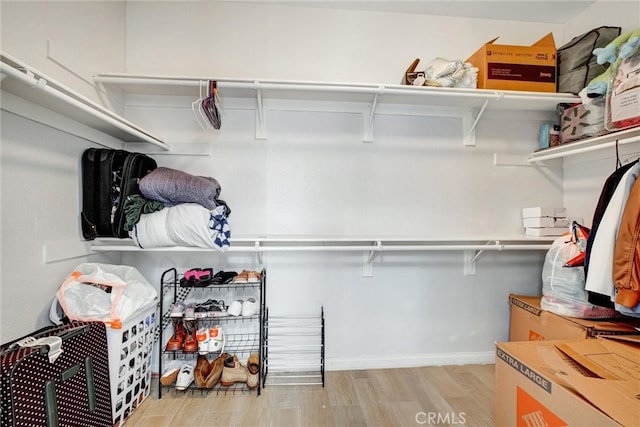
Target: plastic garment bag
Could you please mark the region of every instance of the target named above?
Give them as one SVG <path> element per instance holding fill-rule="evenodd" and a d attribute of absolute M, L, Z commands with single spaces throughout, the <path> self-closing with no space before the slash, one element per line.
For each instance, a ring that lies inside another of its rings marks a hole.
<path fill-rule="evenodd" d="M 92 263 L 82 263 L 66 279 L 57 292 L 57 299 L 65 315 L 71 320 L 92 321 L 103 321 L 116 330 L 121 328 L 122 323 L 138 310 L 147 306 L 157 299 L 157 291 L 135 268 L 129 266 Z"/>
<path fill-rule="evenodd" d="M 555 240 L 546 255 L 542 272 L 542 280 L 543 284 L 542 291 L 541 307 L 546 310 L 560 315 L 581 318 L 606 318 L 615 317 L 617 313 L 613 309 L 596 306 L 588 302 L 588 293 L 585 288 L 585 279 L 584 268 L 580 260 L 583 256 L 589 230 L 574 222 L 571 226 L 571 233 L 567 233 Z"/>

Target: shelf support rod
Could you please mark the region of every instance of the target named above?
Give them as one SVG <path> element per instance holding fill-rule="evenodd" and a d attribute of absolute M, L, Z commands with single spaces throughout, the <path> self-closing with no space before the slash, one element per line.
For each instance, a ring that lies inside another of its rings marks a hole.
<path fill-rule="evenodd" d="M 464 275 L 476 275 L 476 263 L 479 257 L 484 253 L 485 249 L 481 249 L 477 250 L 464 250 Z M 496 240 L 497 241 L 488 241 L 486 244 L 487 247 L 492 246 L 496 246 L 500 250 L 504 249 L 504 245 L 501 245 L 500 242 Z"/>
<path fill-rule="evenodd" d="M 261 249 L 261 246 L 260 241 L 255 241 L 254 244 L 254 250 L 255 250 L 258 262 L 258 265 L 261 266 L 263 265 L 263 253 Z"/>
<path fill-rule="evenodd" d="M 471 117 L 466 117 L 463 119 L 465 122 L 473 120 L 470 126 L 465 128 L 466 133 L 464 139 L 464 146 L 475 146 L 475 129 L 487 106 L 489 102 L 489 99 L 486 99 L 483 104 L 479 111 L 475 117 L 475 119 L 471 114 Z"/>
<path fill-rule="evenodd" d="M 254 86 L 256 90 L 256 139 L 267 139 L 266 130 L 266 125 L 265 121 L 266 117 L 264 109 L 262 94 L 260 86 L 260 81 L 254 81 Z"/>
<path fill-rule="evenodd" d="M 384 89 L 383 84 L 378 87 L 378 92 L 375 93 L 371 104 L 368 112 L 368 116 L 363 118 L 363 142 L 373 142 L 373 123 L 375 111 L 377 107 L 378 99 L 379 95 L 383 93 Z"/>
<path fill-rule="evenodd" d="M 383 250 L 382 243 L 381 241 L 376 241 L 373 247 L 368 251 L 363 251 L 362 256 L 363 263 L 362 272 L 362 277 L 373 277 L 373 261 L 376 255 L 379 251 Z"/>

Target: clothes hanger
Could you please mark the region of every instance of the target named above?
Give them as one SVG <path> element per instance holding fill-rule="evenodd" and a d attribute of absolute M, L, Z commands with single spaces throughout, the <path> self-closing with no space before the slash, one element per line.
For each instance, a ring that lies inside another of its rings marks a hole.
<path fill-rule="evenodd" d="M 211 124 L 208 118 L 204 113 L 201 106 L 203 99 L 203 95 L 202 91 L 204 82 L 200 80 L 199 85 L 199 98 L 195 100 L 192 104 L 192 110 L 197 121 L 201 128 L 205 130 L 211 129 Z"/>
<path fill-rule="evenodd" d="M 220 99 L 217 93 L 217 82 L 213 80 L 209 80 L 209 95 L 202 103 L 202 107 L 211 125 L 215 129 L 220 129 L 221 123 L 220 112 L 218 107 L 220 103 Z"/>

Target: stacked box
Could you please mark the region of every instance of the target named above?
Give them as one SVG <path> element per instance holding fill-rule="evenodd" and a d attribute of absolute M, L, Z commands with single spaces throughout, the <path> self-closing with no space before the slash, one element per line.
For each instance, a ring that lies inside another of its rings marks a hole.
<path fill-rule="evenodd" d="M 542 309 L 541 304 L 541 296 L 529 296 L 509 294 L 510 310 L 509 341 L 528 341 L 594 338 L 598 336 L 621 335 L 640 335 L 640 318 L 623 317 L 610 319 L 599 319 L 595 320 L 575 318 L 561 315 Z"/>
<path fill-rule="evenodd" d="M 569 221 L 567 217 L 565 208 L 541 207 L 522 208 L 522 217 L 526 235 L 538 237 L 543 236 L 559 236 L 568 231 Z"/>

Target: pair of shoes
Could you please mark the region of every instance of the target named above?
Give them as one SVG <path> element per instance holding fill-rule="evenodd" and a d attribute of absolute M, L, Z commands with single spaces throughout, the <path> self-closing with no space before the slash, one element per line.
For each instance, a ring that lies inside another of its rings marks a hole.
<path fill-rule="evenodd" d="M 205 287 L 211 284 L 213 277 L 213 268 L 206 268 L 202 269 L 198 268 L 195 268 L 188 270 L 184 273 L 183 278 L 180 279 L 180 287 Z"/>
<path fill-rule="evenodd" d="M 205 388 L 212 389 L 218 382 L 220 380 L 223 368 L 224 359 L 228 358 L 228 354 L 224 353 L 209 363 L 208 359 L 204 356 L 199 356 L 197 362 L 195 369 L 194 376 L 196 387 L 201 388 Z"/>
<path fill-rule="evenodd" d="M 165 348 L 166 351 L 173 351 L 196 352 L 198 349 L 198 344 L 195 333 L 196 331 L 194 322 L 178 321 L 174 324 L 174 333 L 168 341 Z"/>
<path fill-rule="evenodd" d="M 224 335 L 220 326 L 216 325 L 211 327 L 204 327 L 197 330 L 196 336 L 198 343 L 198 351 L 200 355 L 206 355 L 207 353 L 223 351 L 225 342 Z"/>
<path fill-rule="evenodd" d="M 169 360 L 166 365 L 162 374 L 160 378 L 160 383 L 165 386 L 169 386 L 175 383 L 177 379 L 180 370 L 184 362 L 180 360 Z"/>
<path fill-rule="evenodd" d="M 212 317 L 217 317 L 226 316 L 226 306 L 223 300 L 218 301 L 218 300 L 209 299 L 207 301 L 195 304 L 195 318 L 199 319 L 203 318 Z"/>
<path fill-rule="evenodd" d="M 242 383 L 246 383 L 248 378 L 249 373 L 246 367 L 239 362 L 237 356 L 229 356 L 224 360 L 222 374 L 220 380 L 220 385 L 227 387 L 232 385 L 238 382 Z"/>
<path fill-rule="evenodd" d="M 254 298 L 250 298 L 245 301 L 239 300 L 234 301 L 228 306 L 227 313 L 232 316 L 250 316 L 258 314 L 259 310 L 259 306 Z"/>
<path fill-rule="evenodd" d="M 195 365 L 194 361 L 184 362 L 178 373 L 175 385 L 176 390 L 182 391 L 187 389 L 191 384 L 194 380 L 194 375 Z"/>
<path fill-rule="evenodd" d="M 229 272 L 222 271 L 218 271 L 214 276 L 212 282 L 213 285 L 219 285 L 231 283 L 233 279 L 237 276 L 238 273 L 234 271 L 227 271 Z"/>
<path fill-rule="evenodd" d="M 233 283 L 248 283 L 259 282 L 261 278 L 261 274 L 255 271 L 251 271 L 243 270 L 241 272 L 237 274 L 233 280 Z"/>

